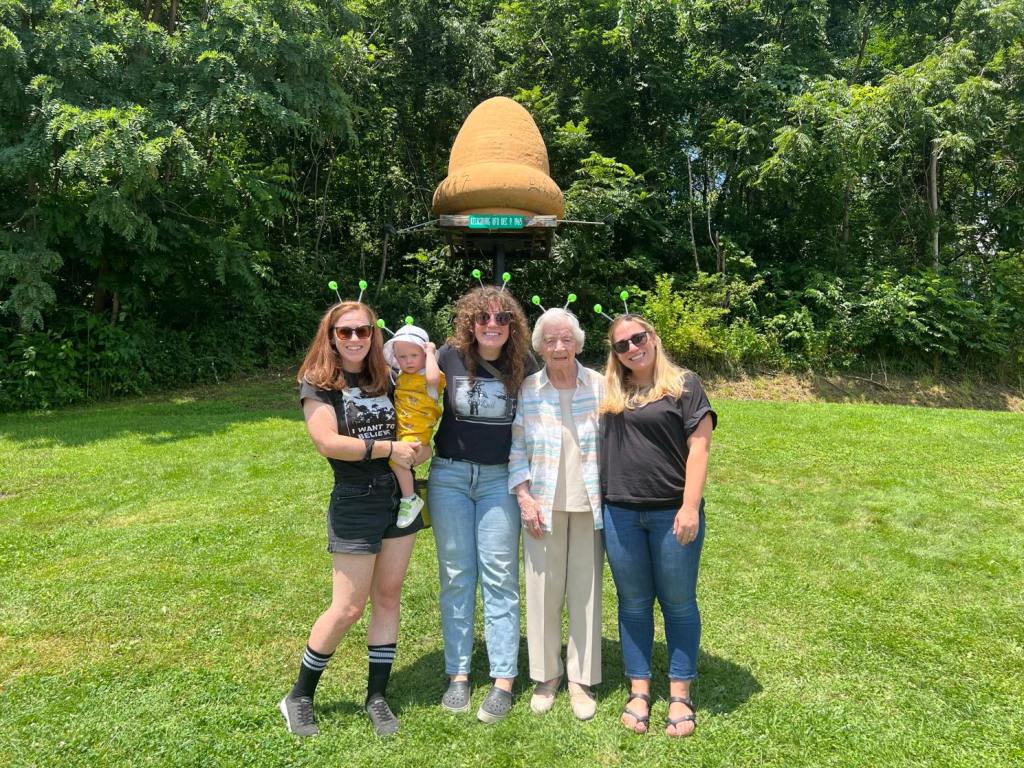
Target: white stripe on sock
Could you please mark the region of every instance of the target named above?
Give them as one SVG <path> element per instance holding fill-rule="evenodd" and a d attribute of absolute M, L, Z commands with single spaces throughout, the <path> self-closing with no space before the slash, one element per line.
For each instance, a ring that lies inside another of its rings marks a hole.
<path fill-rule="evenodd" d="M 318 658 L 307 652 L 303 655 L 302 664 L 306 667 L 315 671 L 323 671 L 327 665 L 329 658 Z"/>

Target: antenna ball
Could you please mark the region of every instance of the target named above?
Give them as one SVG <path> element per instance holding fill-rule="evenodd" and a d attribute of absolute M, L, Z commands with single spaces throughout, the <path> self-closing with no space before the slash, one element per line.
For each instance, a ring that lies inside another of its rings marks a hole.
<path fill-rule="evenodd" d="M 629 292 L 625 290 L 623 290 L 620 294 L 620 299 L 625 300 L 629 298 Z"/>
<path fill-rule="evenodd" d="M 360 290 L 364 291 L 367 289 L 368 285 L 367 281 L 363 280 L 360 280 L 358 284 Z"/>
<path fill-rule="evenodd" d="M 413 325 L 414 321 L 413 317 L 409 315 L 407 315 L 404 319 L 405 324 L 409 325 Z"/>
<path fill-rule="evenodd" d="M 482 273 L 479 269 L 474 269 L 471 274 L 474 278 L 478 279 L 480 278 Z"/>
<path fill-rule="evenodd" d="M 535 305 L 540 306 L 541 301 L 539 295 L 533 295 L 531 298 L 531 302 Z"/>
<path fill-rule="evenodd" d="M 511 276 L 509 272 L 505 272 L 502 274 L 502 278 L 505 283 L 509 282 L 511 278 Z"/>
<path fill-rule="evenodd" d="M 376 324 L 378 328 L 384 329 L 386 324 L 384 320 L 381 318 L 376 321 Z"/>
<path fill-rule="evenodd" d="M 593 308 L 593 309 L 596 314 L 600 314 L 603 312 L 603 308 L 601 304 L 595 304 Z"/>
<path fill-rule="evenodd" d="M 338 287 L 338 283 L 336 281 L 332 280 L 328 282 L 328 288 L 333 291 L 336 291 Z"/>
<path fill-rule="evenodd" d="M 568 303 L 574 303 L 577 299 L 577 297 L 575 293 L 569 293 L 567 299 Z"/>

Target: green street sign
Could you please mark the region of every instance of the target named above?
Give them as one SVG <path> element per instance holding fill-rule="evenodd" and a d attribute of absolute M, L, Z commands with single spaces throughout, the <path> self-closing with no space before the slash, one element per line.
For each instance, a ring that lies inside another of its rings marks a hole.
<path fill-rule="evenodd" d="M 471 214 L 469 217 L 468 227 L 471 229 L 522 229 L 525 224 L 525 217 L 520 215 L 481 214 L 477 215 Z"/>

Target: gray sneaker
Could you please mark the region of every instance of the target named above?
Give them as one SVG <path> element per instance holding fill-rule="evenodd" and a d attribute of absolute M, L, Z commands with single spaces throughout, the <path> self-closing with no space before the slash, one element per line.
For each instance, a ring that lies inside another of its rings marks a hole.
<path fill-rule="evenodd" d="M 469 680 L 462 680 L 460 681 L 450 681 L 447 689 L 441 700 L 442 707 L 449 712 L 458 713 L 468 712 L 470 708 L 470 702 L 471 694 Z"/>
<path fill-rule="evenodd" d="M 377 735 L 382 737 L 395 734 L 399 728 L 399 721 L 390 708 L 384 697 L 379 694 L 375 694 L 366 702 L 365 709 Z"/>
<path fill-rule="evenodd" d="M 511 693 L 492 685 L 480 707 L 477 713 L 478 720 L 485 723 L 495 723 L 505 718 L 512 708 L 513 698 Z"/>
<path fill-rule="evenodd" d="M 279 702 L 279 709 L 284 717 L 288 729 L 291 733 L 305 737 L 319 735 L 319 730 L 315 721 L 312 697 L 293 697 L 287 695 Z"/>

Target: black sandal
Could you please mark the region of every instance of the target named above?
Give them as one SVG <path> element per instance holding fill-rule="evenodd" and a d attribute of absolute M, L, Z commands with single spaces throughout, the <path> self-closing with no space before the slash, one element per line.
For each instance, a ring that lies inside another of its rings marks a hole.
<path fill-rule="evenodd" d="M 622 714 L 626 714 L 634 718 L 635 722 L 631 729 L 635 733 L 640 734 L 647 733 L 649 729 L 649 725 L 651 702 L 651 698 L 649 694 L 643 693 L 631 692 L 624 707 Z M 641 716 L 629 707 L 630 702 L 637 698 L 647 703 L 648 707 L 648 715 Z M 644 729 L 641 731 L 636 730 L 638 725 L 643 725 Z"/>
<path fill-rule="evenodd" d="M 681 703 L 690 708 L 691 713 L 677 718 L 666 717 L 666 728 L 678 725 L 685 722 L 693 722 L 696 727 L 696 709 L 691 697 L 670 696 L 668 700 L 670 705 L 673 703 Z M 682 734 L 666 734 L 673 738 L 683 738 Z M 692 731 L 687 736 L 692 735 Z"/>

